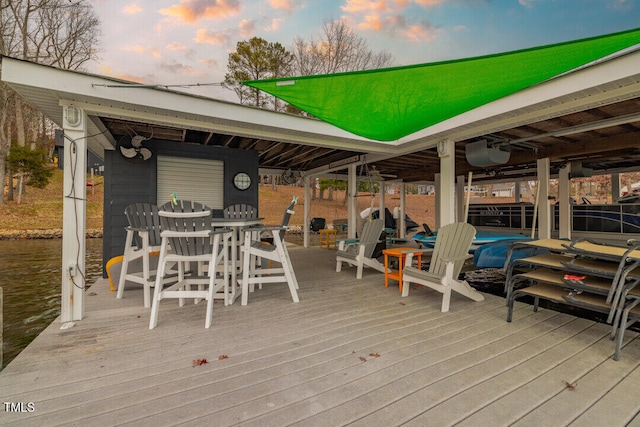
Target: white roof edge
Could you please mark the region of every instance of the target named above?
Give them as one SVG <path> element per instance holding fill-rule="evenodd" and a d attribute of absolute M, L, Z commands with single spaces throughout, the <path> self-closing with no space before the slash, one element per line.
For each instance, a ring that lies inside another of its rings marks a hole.
<path fill-rule="evenodd" d="M 65 70 L 8 57 L 2 57 L 2 71 L 1 80 L 13 87 L 27 87 L 36 88 L 49 93 L 66 103 L 74 103 L 89 110 L 96 115 L 114 110 L 127 111 L 141 115 L 162 117 L 165 124 L 180 123 L 186 120 L 194 124 L 199 122 L 202 129 L 212 130 L 221 130 L 242 129 L 242 135 L 260 138 L 270 138 L 291 142 L 337 147 L 354 150 L 383 152 L 394 149 L 392 144 L 368 139 L 352 134 L 320 120 L 262 109 L 250 106 L 154 87 L 120 88 L 112 88 L 101 86 L 115 83 L 122 84 L 122 80 L 75 71 Z"/>

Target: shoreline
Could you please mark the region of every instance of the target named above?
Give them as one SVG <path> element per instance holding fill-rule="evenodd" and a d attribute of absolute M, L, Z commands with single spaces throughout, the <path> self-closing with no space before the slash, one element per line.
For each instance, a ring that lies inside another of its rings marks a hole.
<path fill-rule="evenodd" d="M 55 239 L 62 238 L 62 229 L 26 229 L 22 230 L 0 230 L 0 240 L 21 240 L 44 239 Z M 86 229 L 86 238 L 103 238 L 103 228 L 98 228 L 96 229 Z"/>

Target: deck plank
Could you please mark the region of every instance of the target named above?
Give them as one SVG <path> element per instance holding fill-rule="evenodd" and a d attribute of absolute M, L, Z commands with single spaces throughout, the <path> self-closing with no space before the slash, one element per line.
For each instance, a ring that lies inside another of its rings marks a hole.
<path fill-rule="evenodd" d="M 157 329 L 148 331 L 149 310 L 142 307 L 141 289 L 127 288 L 124 299 L 118 301 L 101 279 L 88 291 L 86 318 L 68 330 L 59 330 L 60 323 L 54 323 L 0 373 L 0 396 L 3 401 L 34 401 L 35 413 L 3 413 L 0 423 L 15 425 L 238 425 L 342 425 L 350 423 L 362 425 L 449 425 L 518 424 L 533 425 L 551 420 L 567 423 L 607 416 L 612 406 L 625 406 L 611 425 L 625 425 L 639 412 L 638 404 L 615 396 L 629 396 L 640 375 L 640 341 L 635 333 L 629 333 L 619 362 L 612 361 L 613 344 L 607 337 L 609 326 L 543 309 L 535 314 L 529 305 L 516 303 L 513 323 L 507 323 L 504 299 L 489 294 L 481 303 L 453 295 L 450 313 L 440 313 L 441 295 L 425 288 L 413 290 L 408 298 L 402 298 L 396 286 L 384 287 L 382 274 L 367 269 L 362 280 L 356 280 L 353 267 L 336 274 L 333 250 L 294 248 L 290 251 L 300 286 L 301 303 L 293 303 L 285 284 L 272 284 L 251 294 L 248 306 L 215 304 L 212 329 L 204 329 L 204 304 L 180 307 L 173 301 L 162 302 Z M 576 389 L 568 392 L 564 380 L 578 382 Z M 207 359 L 208 363 L 193 367 L 194 359 Z"/>

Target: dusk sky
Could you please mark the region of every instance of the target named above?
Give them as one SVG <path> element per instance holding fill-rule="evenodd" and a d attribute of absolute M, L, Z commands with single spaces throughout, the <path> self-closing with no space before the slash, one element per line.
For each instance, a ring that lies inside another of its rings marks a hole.
<path fill-rule="evenodd" d="M 470 57 L 508 51 L 611 33 L 640 27 L 640 0 L 136 0 L 92 0 L 93 5 L 102 22 L 102 49 L 100 60 L 89 64 L 87 71 L 139 82 L 167 85 L 222 82 L 226 70 L 229 52 L 234 50 L 237 42 L 257 36 L 290 48 L 296 35 L 305 39 L 318 38 L 323 22 L 333 19 L 345 19 L 359 36 L 365 39 L 372 50 L 387 50 L 393 54 L 396 66 Z M 232 92 L 223 88 L 189 88 L 190 93 L 236 101 Z"/>

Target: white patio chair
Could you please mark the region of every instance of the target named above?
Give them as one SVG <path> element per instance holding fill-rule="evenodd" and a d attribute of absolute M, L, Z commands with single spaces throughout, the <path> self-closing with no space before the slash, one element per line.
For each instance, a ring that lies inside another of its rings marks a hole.
<path fill-rule="evenodd" d="M 136 203 L 125 207 L 125 214 L 129 224 L 126 228 L 126 238 L 116 298 L 122 299 L 126 281 L 142 284 L 143 288 L 144 307 L 150 308 L 150 289 L 155 281 L 155 270 L 151 270 L 150 263 L 150 256 L 155 252 L 159 252 L 161 243 L 160 224 L 157 206 L 146 203 Z M 129 263 L 142 257 L 143 271 L 133 273 L 129 272 Z"/>
<path fill-rule="evenodd" d="M 293 209 L 298 199 L 294 199 L 285 211 L 281 226 L 257 226 L 244 229 L 242 288 L 242 295 L 241 304 L 245 306 L 248 302 L 248 293 L 253 291 L 255 284 L 274 283 L 287 282 L 294 303 L 300 301 L 297 294 L 298 284 L 284 239 L 285 232 L 288 228 L 290 216 L 294 213 Z M 264 259 L 280 263 L 281 267 L 264 266 Z M 272 235 L 273 243 L 266 243 L 261 236 L 263 233 Z M 256 265 L 257 258 L 262 258 L 261 265 Z"/>
<path fill-rule="evenodd" d="M 484 301 L 484 296 L 471 287 L 467 282 L 458 280 L 464 261 L 472 256 L 468 253 L 476 233 L 475 227 L 467 223 L 453 223 L 441 227 L 438 231 L 434 248 L 420 251 L 425 253 L 432 252 L 431 260 L 428 271 L 424 271 L 417 267 L 412 266 L 412 254 L 407 254 L 406 264 L 402 273 L 403 280 L 402 297 L 408 296 L 411 282 L 420 284 L 433 289 L 443 294 L 441 312 L 449 311 L 451 292 L 454 291 L 475 301 Z"/>
<path fill-rule="evenodd" d="M 356 239 L 340 241 L 336 255 L 336 273 L 341 271 L 343 262 L 357 267 L 357 279 L 361 279 L 363 274 L 363 269 L 365 266 L 373 268 L 378 271 L 385 272 L 384 264 L 379 262 L 377 259 L 372 257 L 377 244 L 381 242 L 380 238 L 384 227 L 384 223 L 383 219 L 379 218 L 378 219 L 366 220 L 363 227 L 362 236 L 360 239 Z"/>
<path fill-rule="evenodd" d="M 231 236 L 231 231 L 224 229 L 212 230 L 212 214 L 210 210 L 191 212 L 173 212 L 160 210 L 159 214 L 163 230 L 161 234 L 162 240 L 158 270 L 155 286 L 149 329 L 155 328 L 157 324 L 160 300 L 170 298 L 178 298 L 182 307 L 185 298 L 194 298 L 195 302 L 205 298 L 207 306 L 205 324 L 206 329 L 211 326 L 214 295 L 221 290 L 224 294 L 224 301 L 228 300 L 229 289 L 228 252 L 228 243 Z M 177 282 L 165 288 L 163 278 L 168 263 L 178 263 L 178 275 Z M 207 263 L 207 275 L 201 273 L 205 269 L 198 268 L 198 274 L 186 273 L 189 262 Z M 221 275 L 216 268 L 220 263 L 223 267 Z M 194 285 L 199 287 L 193 290 Z"/>

